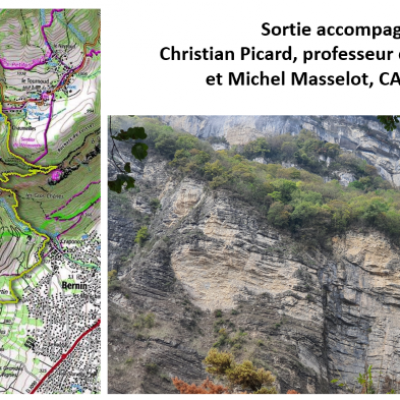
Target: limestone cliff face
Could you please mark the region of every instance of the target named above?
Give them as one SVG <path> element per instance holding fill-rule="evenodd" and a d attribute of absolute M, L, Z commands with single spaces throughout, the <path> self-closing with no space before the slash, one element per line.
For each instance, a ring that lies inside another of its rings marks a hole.
<path fill-rule="evenodd" d="M 339 144 L 342 148 L 355 153 L 377 167 L 380 175 L 398 187 L 400 186 L 400 133 L 398 129 L 389 134 L 374 117 L 358 116 L 159 116 L 160 120 L 178 130 L 184 131 L 204 138 L 212 136 L 224 136 L 230 144 L 244 144 L 257 138 L 263 136 L 277 135 L 286 133 L 297 134 L 304 128 L 316 132 L 321 139 L 330 142 Z"/>
<path fill-rule="evenodd" d="M 199 382 L 206 377 L 201 361 L 216 340 L 214 310 L 222 310 L 224 324 L 246 332 L 246 341 L 235 355 L 239 359 L 250 358 L 258 365 L 271 370 L 278 377 L 277 386 L 282 393 L 294 388 L 302 393 L 334 393 L 343 390 L 330 382 L 334 377 L 353 386 L 356 377 L 370 365 L 379 390 L 384 393 L 391 381 L 400 381 L 400 266 L 399 249 L 392 247 L 382 235 L 374 232 L 351 232 L 343 239 L 335 238 L 331 249 L 306 248 L 303 244 L 272 228 L 259 212 L 223 191 L 211 192 L 202 181 L 186 178 L 180 180 L 163 167 L 159 158 L 152 153 L 137 172 L 139 190 L 126 195 L 134 211 L 145 215 L 151 238 L 143 247 L 134 246 L 135 225 L 118 227 L 114 224 L 110 255 L 119 271 L 121 288 L 110 292 L 109 377 L 111 391 L 124 393 L 145 392 L 168 393 L 175 392 L 169 378 L 176 375 L 190 382 Z M 144 330 L 133 328 L 139 316 L 150 312 L 155 315 L 155 326 Z M 145 204 L 138 212 L 137 205 L 139 196 L 144 204 L 157 196 L 162 206 L 153 213 L 147 212 Z M 121 237 L 127 250 L 117 246 Z M 129 252 L 132 256 L 128 261 L 120 261 Z M 129 216 L 125 210 L 119 218 L 126 220 Z M 118 365 L 123 365 L 125 373 L 118 370 Z M 118 210 L 113 210 L 114 219 L 118 217 Z"/>

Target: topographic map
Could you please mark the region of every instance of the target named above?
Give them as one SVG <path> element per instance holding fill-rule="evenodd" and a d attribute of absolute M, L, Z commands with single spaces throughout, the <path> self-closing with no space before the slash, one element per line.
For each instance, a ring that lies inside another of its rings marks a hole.
<path fill-rule="evenodd" d="M 0 393 L 100 393 L 100 82 L 100 10 L 38 9 L 0 9 L 0 277 Z"/>

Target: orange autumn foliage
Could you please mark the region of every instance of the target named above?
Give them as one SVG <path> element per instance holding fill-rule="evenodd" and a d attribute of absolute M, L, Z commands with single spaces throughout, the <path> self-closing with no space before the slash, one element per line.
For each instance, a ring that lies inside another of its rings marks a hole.
<path fill-rule="evenodd" d="M 181 394 L 227 394 L 229 393 L 228 389 L 222 385 L 215 384 L 207 378 L 202 384 L 198 386 L 195 384 L 189 384 L 180 379 L 176 377 L 172 379 L 174 385 Z"/>
<path fill-rule="evenodd" d="M 288 390 L 287 394 L 301 394 L 295 390 Z"/>

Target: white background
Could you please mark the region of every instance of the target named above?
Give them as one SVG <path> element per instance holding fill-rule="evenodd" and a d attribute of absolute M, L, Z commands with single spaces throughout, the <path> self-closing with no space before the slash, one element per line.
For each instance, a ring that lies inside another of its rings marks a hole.
<path fill-rule="evenodd" d="M 380 1 L 309 1 L 305 0 L 287 1 L 217 1 L 213 0 L 191 1 L 174 0 L 162 1 L 148 0 L 132 2 L 130 7 L 125 6 L 105 8 L 103 14 L 103 46 L 107 51 L 103 59 L 103 94 L 113 99 L 103 99 L 104 109 L 113 114 L 344 114 L 387 114 L 399 112 L 399 102 L 395 96 L 400 86 L 382 87 L 376 82 L 372 90 L 365 87 L 322 87 L 260 86 L 247 87 L 233 86 L 206 86 L 205 77 L 219 72 L 226 76 L 231 72 L 249 71 L 255 73 L 262 70 L 269 74 L 279 73 L 283 70 L 305 72 L 329 75 L 344 74 L 347 70 L 360 74 L 365 72 L 376 80 L 382 71 L 400 71 L 400 41 L 385 36 L 374 40 L 367 37 L 277 37 L 261 35 L 261 23 L 269 22 L 273 25 L 285 25 L 300 22 L 313 28 L 314 33 L 318 25 L 400 25 L 400 7 L 398 2 Z M 159 55 L 161 47 L 172 46 L 184 50 L 191 46 L 196 49 L 212 46 L 216 49 L 238 49 L 242 46 L 264 49 L 286 49 L 290 44 L 299 59 L 304 49 L 331 49 L 336 45 L 345 50 L 357 49 L 364 50 L 395 50 L 395 60 L 389 62 L 379 61 L 319 61 L 304 65 L 298 60 L 296 64 L 286 61 L 163 61 Z"/>
<path fill-rule="evenodd" d="M 268 21 L 274 26 L 300 22 L 311 27 L 314 32 L 319 25 L 400 25 L 400 3 L 395 1 L 325 1 L 297 0 L 293 1 L 181 0 L 148 0 L 120 1 L 116 0 L 18 1 L 3 3 L 2 7 L 23 8 L 102 8 L 102 133 L 103 137 L 102 168 L 102 255 L 103 261 L 102 300 L 102 398 L 107 396 L 107 229 L 107 176 L 106 127 L 108 114 L 128 115 L 139 114 L 250 114 L 291 115 L 302 114 L 319 115 L 358 114 L 363 115 L 398 114 L 400 110 L 399 86 L 385 87 L 375 84 L 372 89 L 361 87 L 325 87 L 259 86 L 247 87 L 209 86 L 205 84 L 205 76 L 218 73 L 249 71 L 256 73 L 262 70 L 271 75 L 284 70 L 329 75 L 343 74 L 348 70 L 355 74 L 368 73 L 376 82 L 381 71 L 400 71 L 399 48 L 400 41 L 385 36 L 375 40 L 367 37 L 342 37 L 324 38 L 315 36 L 305 37 L 265 37 L 261 35 L 261 24 Z M 242 46 L 254 46 L 261 50 L 285 49 L 291 44 L 298 59 L 304 49 L 315 50 L 330 49 L 337 45 L 344 50 L 396 50 L 395 60 L 390 62 L 322 61 L 308 64 L 264 61 L 190 61 L 182 62 L 162 61 L 159 56 L 160 48 L 173 45 L 183 50 L 191 46 L 195 49 L 212 46 L 217 50 L 237 50 Z"/>

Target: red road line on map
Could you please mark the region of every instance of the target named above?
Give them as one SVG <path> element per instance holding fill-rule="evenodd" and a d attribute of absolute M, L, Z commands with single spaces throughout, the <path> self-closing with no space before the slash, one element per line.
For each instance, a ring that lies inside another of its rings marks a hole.
<path fill-rule="evenodd" d="M 30 393 L 30 394 L 34 394 L 36 391 L 44 382 L 56 369 L 68 356 L 74 349 L 81 340 L 92 331 L 98 327 L 100 326 L 101 320 L 99 319 L 93 326 L 79 336 L 78 338 L 67 352 L 68 353 L 62 354 L 61 358 L 57 362 L 45 375 L 34 388 Z"/>

